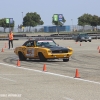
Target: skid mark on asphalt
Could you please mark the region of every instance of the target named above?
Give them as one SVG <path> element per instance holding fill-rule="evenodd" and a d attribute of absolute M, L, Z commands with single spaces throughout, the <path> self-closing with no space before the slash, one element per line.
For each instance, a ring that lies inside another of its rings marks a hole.
<path fill-rule="evenodd" d="M 0 63 L 0 65 L 3 65 L 16 68 L 22 69 L 30 71 L 39 72 L 40 73 L 52 75 L 61 77 L 66 78 L 72 79 L 75 80 L 82 81 L 95 84 L 99 84 L 100 86 L 100 82 L 97 82 L 83 79 L 79 78 L 74 78 L 72 77 L 59 74 L 48 72 L 46 72 L 38 70 L 26 68 L 22 66 L 23 67 L 17 67 L 17 66 L 4 63 Z"/>
<path fill-rule="evenodd" d="M 0 74 L 0 75 L 5 76 L 16 76 L 25 75 L 23 74 Z"/>
<path fill-rule="evenodd" d="M 91 64 L 89 63 L 87 63 L 79 60 L 79 61 L 75 58 L 77 57 L 74 58 L 74 56 L 72 57 L 71 58 L 71 62 L 66 62 L 68 63 L 64 62 L 60 61 L 62 60 L 58 60 L 52 61 L 53 60 L 46 62 L 39 62 L 39 60 L 33 60 L 21 61 L 21 65 L 24 66 L 26 66 L 28 63 L 29 68 L 31 65 L 32 67 L 34 62 L 35 66 L 41 65 L 39 66 L 42 67 L 40 66 L 44 64 L 54 66 L 59 66 L 59 65 L 63 67 L 67 67 L 66 66 L 73 69 L 74 68 L 75 68 L 76 70 L 76 67 L 79 68 L 80 68 L 81 67 L 80 66 L 78 66 L 74 66 L 74 67 L 73 66 L 70 64 L 74 62 L 75 63 L 76 61 L 76 65 L 78 63 L 78 65 L 80 64 L 79 63 L 81 64 L 85 64 L 82 66 L 86 66 Z M 9 57 L 2 60 L 6 63 L 13 64 L 15 65 L 18 59 L 18 57 L 14 56 L 13 57 Z M 86 68 L 85 68 L 81 66 L 82 69 L 87 69 L 100 70 L 100 69 L 96 68 L 92 67 L 94 68 L 88 68 L 90 67 Z M 92 65 L 94 65 L 93 63 Z M 16 61 L 16 62 L 15 63 L 15 61 Z M 31 62 L 33 63 L 30 63 Z M 53 62 L 55 63 L 52 63 Z"/>

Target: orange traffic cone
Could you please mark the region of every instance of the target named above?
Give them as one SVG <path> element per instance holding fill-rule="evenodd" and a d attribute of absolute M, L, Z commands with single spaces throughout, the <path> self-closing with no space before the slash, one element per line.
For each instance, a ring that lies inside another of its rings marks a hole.
<path fill-rule="evenodd" d="M 99 50 L 99 54 L 100 52 L 100 47 L 99 45 L 97 49 Z"/>
<path fill-rule="evenodd" d="M 4 49 L 2 48 L 1 52 L 4 52 Z"/>
<path fill-rule="evenodd" d="M 99 52 L 100 54 L 100 50 L 99 48 Z"/>
<path fill-rule="evenodd" d="M 98 51 L 100 48 L 100 46 L 98 46 L 97 49 Z"/>
<path fill-rule="evenodd" d="M 20 60 L 17 61 L 17 66 L 20 66 Z"/>
<path fill-rule="evenodd" d="M 78 69 L 76 69 L 75 78 L 80 78 L 79 74 Z"/>
<path fill-rule="evenodd" d="M 44 64 L 43 69 L 43 71 L 47 71 L 46 68 L 46 64 Z"/>

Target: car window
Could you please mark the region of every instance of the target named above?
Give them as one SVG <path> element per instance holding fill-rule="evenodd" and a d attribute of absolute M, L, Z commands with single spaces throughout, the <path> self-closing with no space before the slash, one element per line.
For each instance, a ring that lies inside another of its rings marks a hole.
<path fill-rule="evenodd" d="M 29 47 L 33 47 L 34 45 L 34 41 L 29 41 L 25 43 L 24 46 Z"/>
<path fill-rule="evenodd" d="M 80 37 L 87 37 L 89 35 L 87 34 L 79 34 Z"/>
<path fill-rule="evenodd" d="M 39 46 L 56 46 L 56 43 L 53 41 L 48 40 L 46 41 L 37 41 L 36 45 Z"/>

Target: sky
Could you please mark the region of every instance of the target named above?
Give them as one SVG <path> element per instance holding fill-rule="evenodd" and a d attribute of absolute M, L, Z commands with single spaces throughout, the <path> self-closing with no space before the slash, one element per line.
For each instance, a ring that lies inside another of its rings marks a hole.
<path fill-rule="evenodd" d="M 25 13 L 32 12 L 37 12 L 40 16 L 44 23 L 43 27 L 44 26 L 51 26 L 52 24 L 52 18 L 53 14 L 63 14 L 63 15 L 66 20 L 65 26 L 66 25 L 77 25 L 78 23 L 78 17 L 79 17 L 85 13 L 89 13 L 88 14 L 100 16 L 100 0 L 0 0 L 0 19 L 3 18 L 13 18 L 15 22 L 15 26 L 17 26 L 21 24 L 22 22 L 22 15 L 23 17 L 27 14 Z"/>

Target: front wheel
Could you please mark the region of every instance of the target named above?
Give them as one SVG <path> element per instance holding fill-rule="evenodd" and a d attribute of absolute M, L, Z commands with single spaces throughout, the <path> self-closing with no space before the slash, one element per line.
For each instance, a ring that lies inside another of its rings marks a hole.
<path fill-rule="evenodd" d="M 69 58 L 65 59 L 63 59 L 63 62 L 68 62 L 69 60 Z"/>
<path fill-rule="evenodd" d="M 42 53 L 39 53 L 38 55 L 41 62 L 43 62 L 47 61 L 47 60 Z"/>
<path fill-rule="evenodd" d="M 18 54 L 20 62 L 21 61 L 25 61 L 27 58 L 20 52 Z"/>
<path fill-rule="evenodd" d="M 82 42 L 82 40 L 79 41 Z"/>
<path fill-rule="evenodd" d="M 91 42 L 91 40 L 88 41 Z"/>

